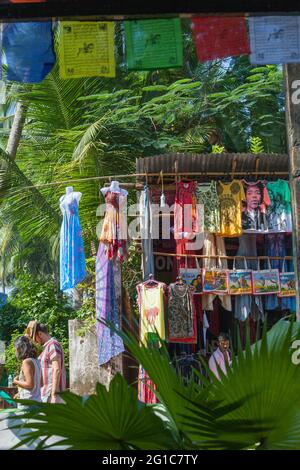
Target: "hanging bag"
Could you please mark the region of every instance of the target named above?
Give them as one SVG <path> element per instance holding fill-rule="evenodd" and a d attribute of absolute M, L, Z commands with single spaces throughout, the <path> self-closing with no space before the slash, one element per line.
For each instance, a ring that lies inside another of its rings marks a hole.
<path fill-rule="evenodd" d="M 198 259 L 196 257 L 196 268 L 188 268 L 187 265 L 187 256 L 185 259 L 185 267 L 179 269 L 179 276 L 182 277 L 182 278 L 185 283 L 194 287 L 194 294 L 201 294 L 202 292 L 202 282 L 201 269 L 199 265 Z"/>
<path fill-rule="evenodd" d="M 228 294 L 228 280 L 227 269 L 222 269 L 222 268 L 219 256 L 219 268 L 203 269 L 203 293 L 208 294 L 213 294 L 224 295 Z"/>
<path fill-rule="evenodd" d="M 236 262 L 236 258 L 234 258 L 233 266 L 232 270 L 228 271 L 228 290 L 230 295 L 247 295 L 252 294 L 252 285 L 251 270 L 247 269 L 247 265 L 246 258 L 244 258 L 244 269 L 236 269 L 235 266 Z"/>
<path fill-rule="evenodd" d="M 260 262 L 258 259 L 258 271 L 252 271 L 252 286 L 254 295 L 263 295 L 278 294 L 280 290 L 279 275 L 279 270 L 271 268 L 270 260 L 268 257 L 268 263 L 269 269 L 265 270 L 260 270 Z"/>
<path fill-rule="evenodd" d="M 278 295 L 278 297 L 292 297 L 296 295 L 296 289 L 295 272 L 285 272 L 285 260 L 284 258 L 283 267 L 283 271 L 280 275 L 280 291 Z"/>

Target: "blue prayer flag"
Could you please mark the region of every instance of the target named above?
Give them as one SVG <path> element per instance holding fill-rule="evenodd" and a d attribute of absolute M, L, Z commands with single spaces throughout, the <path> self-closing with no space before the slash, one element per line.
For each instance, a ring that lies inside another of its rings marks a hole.
<path fill-rule="evenodd" d="M 2 39 L 4 52 L 5 52 L 7 68 L 7 79 L 23 83 L 40 83 L 48 74 L 53 68 L 55 61 L 55 56 L 53 47 L 52 22 L 22 22 L 20 23 L 13 23 L 5 24 L 3 28 L 3 35 Z"/>

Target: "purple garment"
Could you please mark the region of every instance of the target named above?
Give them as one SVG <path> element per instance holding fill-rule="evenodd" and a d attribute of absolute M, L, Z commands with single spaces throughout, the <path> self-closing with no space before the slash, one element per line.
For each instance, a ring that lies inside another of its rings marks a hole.
<path fill-rule="evenodd" d="M 121 275 L 120 266 L 115 265 L 119 261 L 109 261 L 105 253 L 105 245 L 100 243 L 97 255 L 96 264 L 96 316 L 97 320 L 106 320 L 111 322 L 119 329 L 120 327 L 119 304 L 117 296 L 120 291 L 120 277 Z M 103 365 L 116 356 L 125 351 L 123 340 L 115 332 L 98 321 L 96 327 L 98 343 L 98 353 L 99 365 Z"/>

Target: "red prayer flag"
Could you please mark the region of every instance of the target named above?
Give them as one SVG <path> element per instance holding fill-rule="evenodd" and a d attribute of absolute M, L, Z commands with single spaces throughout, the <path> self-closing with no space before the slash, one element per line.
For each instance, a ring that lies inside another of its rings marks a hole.
<path fill-rule="evenodd" d="M 219 59 L 232 56 L 237 56 L 250 53 L 250 46 L 247 28 L 246 18 L 242 17 L 200 17 L 192 19 L 192 30 L 198 59 L 203 62 L 208 60 Z"/>

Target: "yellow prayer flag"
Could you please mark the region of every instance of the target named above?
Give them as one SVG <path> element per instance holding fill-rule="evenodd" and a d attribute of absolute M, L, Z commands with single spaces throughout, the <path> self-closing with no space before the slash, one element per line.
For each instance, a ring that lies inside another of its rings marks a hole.
<path fill-rule="evenodd" d="M 58 36 L 58 52 L 60 73 L 60 77 L 64 79 L 99 76 L 115 77 L 114 35 L 114 22 L 92 22 L 70 21 L 64 21 L 59 23 Z"/>

